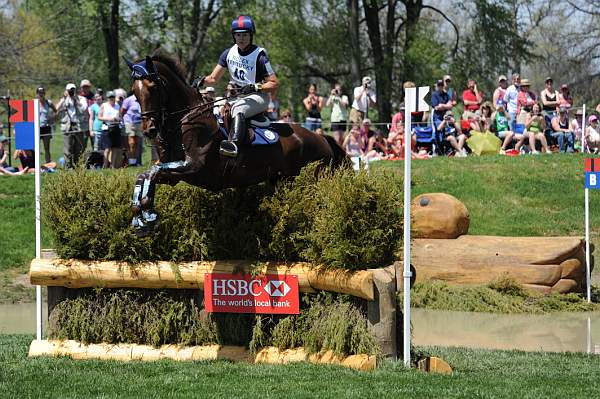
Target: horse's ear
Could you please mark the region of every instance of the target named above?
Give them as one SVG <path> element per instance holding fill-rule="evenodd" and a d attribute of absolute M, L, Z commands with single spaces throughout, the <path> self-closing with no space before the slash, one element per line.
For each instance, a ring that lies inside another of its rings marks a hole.
<path fill-rule="evenodd" d="M 156 72 L 153 62 L 150 56 L 146 56 L 145 61 L 146 68 L 149 73 L 151 74 Z"/>
<path fill-rule="evenodd" d="M 128 60 L 128 59 L 123 56 L 124 57 L 122 57 L 125 62 L 131 71 L 132 70 L 133 70 L 134 63 Z"/>

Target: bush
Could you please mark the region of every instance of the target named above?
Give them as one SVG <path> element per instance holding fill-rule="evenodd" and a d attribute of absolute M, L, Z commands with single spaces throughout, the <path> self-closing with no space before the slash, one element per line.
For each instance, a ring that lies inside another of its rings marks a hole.
<path fill-rule="evenodd" d="M 200 309 L 198 291 L 188 290 L 93 289 L 70 292 L 73 297 L 65 299 L 55 307 L 50 316 L 49 335 L 50 339 L 70 339 L 88 343 L 132 343 L 159 346 L 165 344 L 195 345 L 226 344 L 248 346 L 254 353 L 266 346 L 276 346 L 283 350 L 303 346 L 310 354 L 325 350 L 332 350 L 339 355 L 364 354 L 378 354 L 380 350 L 373 336 L 368 332 L 366 318 L 343 296 L 336 297 L 330 294 L 316 296 L 309 302 L 305 301 L 302 314 L 295 316 L 236 314 L 209 314 Z"/>
<path fill-rule="evenodd" d="M 99 260 L 122 260 L 132 262 L 148 260 L 205 260 L 228 259 L 311 261 L 329 267 L 356 269 L 382 266 L 392 261 L 401 237 L 401 185 L 395 175 L 380 171 L 356 174 L 347 170 L 323 171 L 317 179 L 316 165 L 310 165 L 295 179 L 282 182 L 276 186 L 261 184 L 238 190 L 230 189 L 214 193 L 182 183 L 175 186 L 158 185 L 156 192 L 156 207 L 161 219 L 154 235 L 139 239 L 131 227 L 130 199 L 135 176 L 126 171 L 102 172 L 81 170 L 53 175 L 42 195 L 43 217 L 53 236 L 59 257 Z"/>

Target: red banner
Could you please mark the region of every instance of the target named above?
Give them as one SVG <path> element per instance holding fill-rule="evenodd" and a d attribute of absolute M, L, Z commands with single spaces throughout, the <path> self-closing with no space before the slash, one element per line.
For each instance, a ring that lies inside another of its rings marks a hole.
<path fill-rule="evenodd" d="M 255 276 L 238 274 L 218 273 L 206 273 L 204 283 L 204 297 L 205 309 L 209 312 L 242 313 L 287 314 L 299 314 L 299 289 L 297 275 L 271 275 Z"/>
<path fill-rule="evenodd" d="M 585 160 L 585 172 L 600 172 L 600 158 L 588 158 L 586 159 Z"/>
<path fill-rule="evenodd" d="M 33 100 L 22 100 L 12 99 L 8 101 L 11 109 L 9 119 L 10 123 L 25 122 L 34 122 L 34 104 Z"/>

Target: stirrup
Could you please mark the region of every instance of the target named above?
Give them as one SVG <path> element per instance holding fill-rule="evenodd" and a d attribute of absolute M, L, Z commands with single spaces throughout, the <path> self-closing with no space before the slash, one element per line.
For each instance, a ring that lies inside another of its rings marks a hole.
<path fill-rule="evenodd" d="M 235 142 L 230 141 L 226 140 L 224 140 L 220 143 L 220 147 L 219 151 L 221 155 L 231 157 L 237 157 L 238 153 L 238 148 Z"/>

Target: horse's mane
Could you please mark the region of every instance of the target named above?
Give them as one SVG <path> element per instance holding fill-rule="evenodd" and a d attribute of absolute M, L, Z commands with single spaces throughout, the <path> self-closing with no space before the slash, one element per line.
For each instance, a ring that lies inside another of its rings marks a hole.
<path fill-rule="evenodd" d="M 166 66 L 176 74 L 183 82 L 187 84 L 186 80 L 186 76 L 187 72 L 185 68 L 176 57 L 170 54 L 164 50 L 159 48 L 152 53 L 151 58 L 154 61 L 158 61 Z"/>

